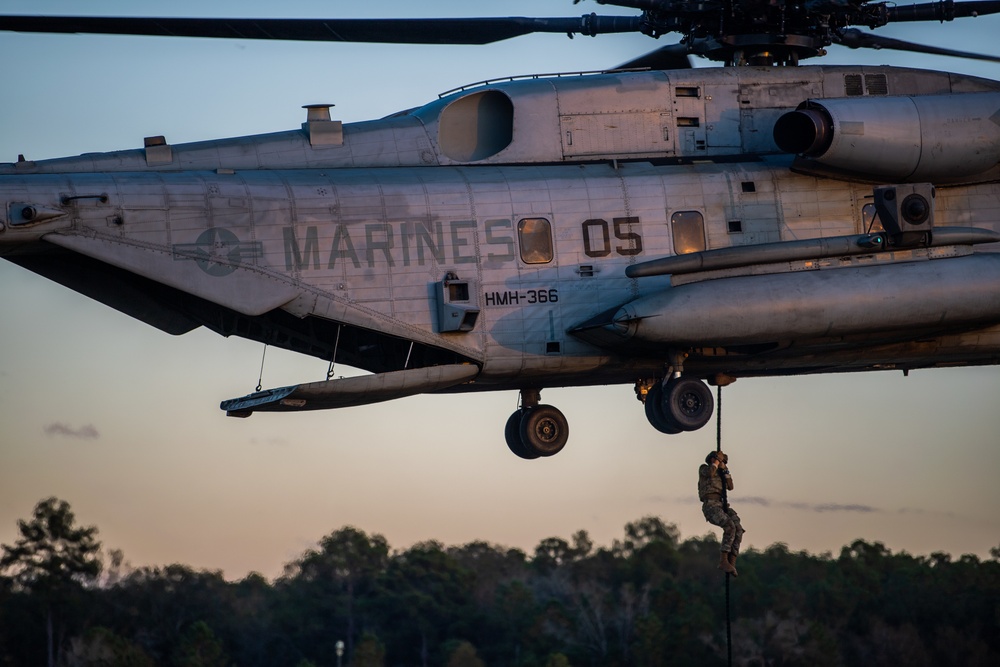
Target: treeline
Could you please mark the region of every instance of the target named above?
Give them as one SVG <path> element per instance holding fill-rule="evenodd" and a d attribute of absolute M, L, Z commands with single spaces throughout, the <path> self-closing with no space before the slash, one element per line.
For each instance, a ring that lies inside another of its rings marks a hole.
<path fill-rule="evenodd" d="M 101 553 L 95 528 L 78 528 L 67 503 L 51 498 L 38 503 L 32 519 L 19 522 L 20 540 L 3 548 L 0 571 L 0 664 L 80 666 L 387 666 L 512 667 L 726 665 L 725 577 L 716 568 L 719 542 L 712 536 L 681 540 L 676 527 L 652 516 L 625 525 L 623 536 L 609 547 L 595 547 L 585 532 L 541 541 L 532 554 L 480 541 L 454 547 L 431 541 L 394 551 L 382 536 L 347 527 L 334 531 L 297 559 L 273 582 L 255 573 L 232 583 L 219 573 L 182 566 L 125 568 L 121 552 Z M 791 552 L 782 544 L 741 556 L 739 577 L 730 581 L 734 665 L 1000 665 L 1000 547 L 987 562 L 972 556 L 912 557 L 860 539 L 833 556 Z"/>

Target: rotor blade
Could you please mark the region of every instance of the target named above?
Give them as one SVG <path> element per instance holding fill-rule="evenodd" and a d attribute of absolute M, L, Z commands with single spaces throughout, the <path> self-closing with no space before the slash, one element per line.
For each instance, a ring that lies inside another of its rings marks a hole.
<path fill-rule="evenodd" d="M 913 43 L 863 32 L 857 29 L 847 29 L 834 36 L 834 42 L 850 48 L 886 49 L 948 56 L 996 62 L 1000 62 L 1000 57 L 961 51 Z"/>
<path fill-rule="evenodd" d="M 51 33 L 82 33 L 283 40 L 424 44 L 486 44 L 533 33 L 598 34 L 637 31 L 641 17 L 625 16 L 599 16 L 591 14 L 576 18 L 536 18 L 522 17 L 395 19 L 235 19 L 201 18 L 100 17 L 0 15 L 0 30 L 9 31 Z"/>
<path fill-rule="evenodd" d="M 1000 1 L 988 0 L 986 1 L 952 2 L 934 2 L 915 5 L 890 7 L 886 9 L 889 22 L 905 22 L 935 20 L 933 21 L 949 21 L 955 18 L 963 18 L 1000 13 Z"/>
<path fill-rule="evenodd" d="M 616 70 L 649 68 L 655 70 L 689 69 L 692 65 L 687 55 L 691 52 L 685 44 L 672 44 L 645 54 L 615 67 Z"/>

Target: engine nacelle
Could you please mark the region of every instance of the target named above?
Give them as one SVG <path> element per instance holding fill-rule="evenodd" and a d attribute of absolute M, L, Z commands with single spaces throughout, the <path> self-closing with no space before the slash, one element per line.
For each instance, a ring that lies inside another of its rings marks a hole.
<path fill-rule="evenodd" d="M 985 172 L 1000 163 L 1000 92 L 962 94 L 809 100 L 779 118 L 773 130 L 775 142 L 782 150 L 812 159 L 826 167 L 849 174 L 894 182 L 951 182 Z"/>

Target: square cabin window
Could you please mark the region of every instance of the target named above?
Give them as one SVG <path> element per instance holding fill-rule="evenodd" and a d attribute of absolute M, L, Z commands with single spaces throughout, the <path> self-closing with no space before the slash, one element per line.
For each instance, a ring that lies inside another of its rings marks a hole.
<path fill-rule="evenodd" d="M 878 232 L 885 232 L 884 228 L 878 216 L 875 205 L 871 203 L 863 205 L 862 214 L 862 226 L 865 233 Z"/>
<path fill-rule="evenodd" d="M 704 251 L 706 247 L 705 240 L 704 219 L 702 214 L 697 211 L 677 211 L 671 215 L 671 224 L 674 249 L 676 255 Z"/>
<path fill-rule="evenodd" d="M 550 221 L 543 218 L 526 218 L 519 221 L 518 226 L 518 233 L 521 259 L 528 264 L 543 264 L 553 261 L 553 246 Z"/>

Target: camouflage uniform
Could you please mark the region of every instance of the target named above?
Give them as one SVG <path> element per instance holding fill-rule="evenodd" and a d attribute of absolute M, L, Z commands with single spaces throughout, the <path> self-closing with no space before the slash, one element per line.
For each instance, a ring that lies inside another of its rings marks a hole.
<path fill-rule="evenodd" d="M 729 553 L 733 556 L 738 555 L 742 537 L 745 532 L 741 525 L 739 516 L 733 508 L 724 509 L 722 501 L 723 480 L 709 464 L 702 464 L 699 469 L 699 483 L 698 487 L 699 499 L 703 504 L 702 510 L 706 520 L 710 523 L 723 528 L 723 536 L 720 551 Z"/>

